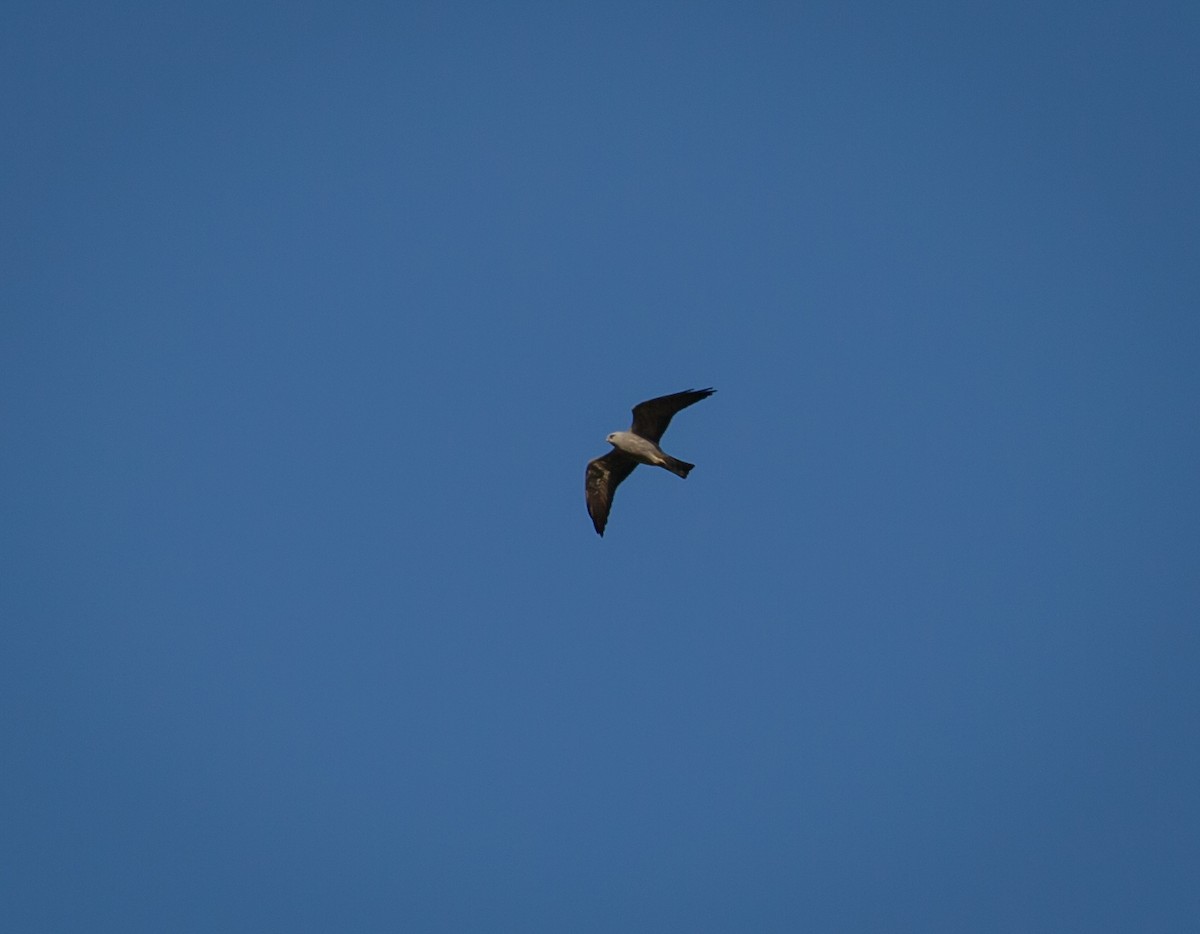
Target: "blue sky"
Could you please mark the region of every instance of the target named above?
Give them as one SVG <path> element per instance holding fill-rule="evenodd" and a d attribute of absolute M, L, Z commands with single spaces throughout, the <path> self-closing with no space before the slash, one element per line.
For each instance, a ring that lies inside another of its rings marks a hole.
<path fill-rule="evenodd" d="M 3 928 L 31 932 L 617 931 L 1191 932 L 1200 911 L 1200 534 L 1198 530 L 1200 14 L 1186 3 L 38 4 L 7 9 L 2 49 L 0 416 L 4 438 L 0 682 Z M 648 396 L 713 384 L 719 393 L 675 419 L 664 447 L 698 466 L 687 481 L 643 469 L 620 489 L 604 540 L 594 534 L 583 504 L 583 467 Z"/>

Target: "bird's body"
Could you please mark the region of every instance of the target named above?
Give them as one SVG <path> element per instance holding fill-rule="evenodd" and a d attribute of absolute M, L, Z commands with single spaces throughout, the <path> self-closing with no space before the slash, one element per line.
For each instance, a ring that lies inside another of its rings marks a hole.
<path fill-rule="evenodd" d="M 656 444 L 634 433 L 622 431 L 611 433 L 606 439 L 617 449 L 627 454 L 640 464 L 663 467 L 685 478 L 688 471 L 694 466 L 677 460 L 668 455 Z M 677 464 L 684 465 L 682 469 L 672 466 Z"/>
<path fill-rule="evenodd" d="M 585 482 L 588 511 L 598 535 L 603 536 L 616 487 L 640 464 L 663 467 L 685 480 L 694 466 L 664 453 L 658 443 L 674 415 L 682 409 L 710 396 L 716 390 L 689 390 L 645 401 L 634 407 L 631 430 L 610 433 L 606 438 L 614 450 L 588 463 Z"/>

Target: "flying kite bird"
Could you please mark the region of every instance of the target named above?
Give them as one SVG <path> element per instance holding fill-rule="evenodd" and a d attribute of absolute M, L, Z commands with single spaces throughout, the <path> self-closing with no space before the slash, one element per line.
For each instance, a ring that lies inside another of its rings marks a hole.
<path fill-rule="evenodd" d="M 685 480 L 695 465 L 677 459 L 663 452 L 658 444 L 674 415 L 681 410 L 713 394 L 716 390 L 710 388 L 702 390 L 687 390 L 641 402 L 633 408 L 633 422 L 630 430 L 610 433 L 606 440 L 614 446 L 612 451 L 589 462 L 586 472 L 586 499 L 588 511 L 598 535 L 603 536 L 616 488 L 640 463 L 664 468 Z"/>

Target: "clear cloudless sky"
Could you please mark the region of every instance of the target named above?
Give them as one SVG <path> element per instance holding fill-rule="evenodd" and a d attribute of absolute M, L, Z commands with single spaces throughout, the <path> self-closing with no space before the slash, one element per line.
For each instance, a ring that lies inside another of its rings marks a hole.
<path fill-rule="evenodd" d="M 1200 903 L 1200 10 L 1189 2 L 180 2 L 16 1 L 0 27 L 0 519 L 0 927 L 11 932 L 1013 932 L 1195 932 Z M 687 481 L 642 468 L 620 489 L 605 538 L 594 533 L 583 503 L 584 467 L 642 398 L 712 384 L 718 393 L 675 418 L 664 447 L 698 466 Z"/>

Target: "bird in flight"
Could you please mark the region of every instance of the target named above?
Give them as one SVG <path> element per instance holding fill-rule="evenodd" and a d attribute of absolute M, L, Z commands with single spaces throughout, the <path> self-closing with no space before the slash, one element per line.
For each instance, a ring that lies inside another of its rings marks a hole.
<path fill-rule="evenodd" d="M 659 442 L 674 415 L 681 410 L 713 394 L 716 390 L 710 388 L 701 390 L 687 390 L 641 402 L 632 409 L 633 421 L 630 430 L 610 433 L 606 440 L 613 446 L 613 450 L 589 462 L 587 466 L 585 487 L 587 508 L 597 533 L 603 536 L 616 488 L 640 463 L 664 468 L 685 480 L 695 465 L 677 459 L 660 450 Z"/>

